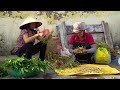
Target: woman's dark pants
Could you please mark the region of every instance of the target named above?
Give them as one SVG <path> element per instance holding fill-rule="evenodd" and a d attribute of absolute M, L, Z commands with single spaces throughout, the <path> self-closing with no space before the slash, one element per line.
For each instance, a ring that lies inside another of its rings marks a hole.
<path fill-rule="evenodd" d="M 27 59 L 31 59 L 32 55 L 34 55 L 39 52 L 39 57 L 41 60 L 44 61 L 45 58 L 46 47 L 47 47 L 47 44 L 40 42 L 34 45 L 33 43 L 28 43 L 24 45 L 23 47 L 22 47 L 19 50 L 17 50 L 16 54 L 18 57 L 21 57 L 22 55 L 25 54 L 25 56 Z M 40 51 L 40 52 L 39 51 Z"/>
<path fill-rule="evenodd" d="M 81 62 L 85 61 L 86 62 L 87 60 L 87 63 L 92 63 L 94 61 L 91 61 L 91 57 L 93 56 L 93 53 L 89 53 L 85 54 L 75 54 L 76 61 Z M 75 43 L 73 46 L 74 49 L 78 47 L 81 47 L 82 45 L 79 43 Z M 86 49 L 90 49 L 91 48 L 90 44 L 86 43 L 88 44 L 83 45 L 84 48 L 85 47 Z"/>

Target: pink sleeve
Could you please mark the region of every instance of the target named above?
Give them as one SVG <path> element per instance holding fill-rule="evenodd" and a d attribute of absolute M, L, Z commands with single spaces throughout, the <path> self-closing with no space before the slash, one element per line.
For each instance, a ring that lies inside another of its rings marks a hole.
<path fill-rule="evenodd" d="M 24 30 L 21 30 L 21 35 L 28 34 L 28 31 L 26 29 L 22 29 Z"/>

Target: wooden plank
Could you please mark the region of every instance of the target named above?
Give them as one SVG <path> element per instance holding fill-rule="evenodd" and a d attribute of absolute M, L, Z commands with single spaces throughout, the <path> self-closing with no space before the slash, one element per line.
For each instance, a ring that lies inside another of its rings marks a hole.
<path fill-rule="evenodd" d="M 89 32 L 92 34 L 102 34 L 100 33 L 104 34 L 104 32 Z"/>
<path fill-rule="evenodd" d="M 104 30 L 105 35 L 104 33 L 105 37 L 106 43 L 112 47 L 113 47 L 113 43 L 112 39 L 111 34 L 108 27 L 108 23 L 105 23 L 103 20 L 102 22 Z"/>
<path fill-rule="evenodd" d="M 109 27 L 108 24 L 109 23 L 105 23 L 106 36 L 107 38 L 108 44 L 112 46 L 113 48 L 113 42 L 112 37 L 110 31 L 108 27 Z"/>
<path fill-rule="evenodd" d="M 100 24 L 96 24 L 98 25 L 86 25 L 87 28 L 86 29 L 87 32 L 94 33 L 104 33 L 104 32 L 101 27 L 103 26 Z M 68 35 L 72 34 L 73 28 L 73 26 L 71 25 L 67 25 L 66 28 L 66 34 Z"/>
<path fill-rule="evenodd" d="M 86 27 L 87 32 L 89 32 L 94 36 L 92 37 L 96 40 L 94 41 L 98 40 L 106 42 L 107 44 L 113 46 L 113 43 L 112 39 L 111 34 L 108 27 L 108 23 L 106 23 L 103 21 L 102 20 L 101 24 L 87 25 L 86 24 L 87 29 Z M 72 25 L 65 25 L 65 22 L 61 23 L 61 24 L 57 26 L 58 32 L 59 30 L 59 34 L 61 41 L 62 47 L 64 48 L 68 48 L 68 42 L 72 33 L 73 27 Z"/>
<path fill-rule="evenodd" d="M 93 36 L 93 37 L 95 41 L 103 41 L 104 42 L 105 41 L 104 34 L 105 33 L 96 33 L 91 35 Z"/>
<path fill-rule="evenodd" d="M 73 26 L 71 25 L 66 25 L 66 33 L 67 35 L 71 35 L 73 30 Z"/>
<path fill-rule="evenodd" d="M 104 30 L 102 28 L 102 24 L 96 24 L 94 25 L 86 25 L 86 31 L 91 33 L 94 32 L 104 32 Z"/>
<path fill-rule="evenodd" d="M 59 34 L 61 41 L 61 43 L 63 50 L 68 47 L 68 45 L 66 39 L 66 29 L 65 22 L 63 22 L 57 26 L 57 29 L 60 35 Z"/>
<path fill-rule="evenodd" d="M 107 38 L 106 33 L 107 35 L 106 29 L 104 23 L 104 21 L 100 22 L 102 23 L 102 27 L 104 31 L 104 35 L 106 44 L 109 44 L 107 40 Z"/>

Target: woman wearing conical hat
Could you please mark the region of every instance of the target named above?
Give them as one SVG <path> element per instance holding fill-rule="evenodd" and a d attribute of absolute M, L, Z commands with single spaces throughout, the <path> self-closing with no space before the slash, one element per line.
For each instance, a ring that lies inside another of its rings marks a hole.
<path fill-rule="evenodd" d="M 41 32 L 37 33 L 37 30 L 34 30 L 43 24 L 42 23 L 31 17 L 27 17 L 29 18 L 26 18 L 24 22 L 21 24 L 19 28 L 21 29 L 21 31 L 19 37 L 17 39 L 16 46 L 14 51 L 17 56 L 20 57 L 25 54 L 25 56 L 27 59 L 31 59 L 32 55 L 33 55 L 39 52 L 40 50 L 39 57 L 42 61 L 45 59 L 45 55 L 46 49 L 47 44 L 42 42 L 41 40 L 39 43 L 35 44 L 34 45 L 35 39 L 39 39 L 44 37 L 44 34 Z"/>

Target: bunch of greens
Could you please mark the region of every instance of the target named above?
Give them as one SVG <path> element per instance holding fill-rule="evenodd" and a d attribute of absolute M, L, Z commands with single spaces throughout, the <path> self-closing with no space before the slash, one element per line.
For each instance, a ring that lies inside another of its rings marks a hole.
<path fill-rule="evenodd" d="M 62 56 L 58 56 L 60 57 L 55 57 L 57 58 L 53 60 L 55 61 L 51 63 L 51 60 L 50 62 L 52 65 L 52 67 L 57 69 L 62 68 L 62 69 L 67 68 L 71 68 L 79 66 L 81 64 L 79 62 L 75 62 L 74 59 L 74 57 L 72 56 L 68 57 Z"/>
<path fill-rule="evenodd" d="M 50 36 L 45 36 L 40 40 L 44 43 L 48 43 L 48 41 L 53 37 L 49 35 Z"/>
<path fill-rule="evenodd" d="M 56 53 L 56 48 L 55 50 L 56 46 L 56 45 L 59 41 L 55 39 L 56 40 L 52 39 L 48 42 L 48 43 L 47 47 L 48 45 L 46 53 L 46 58 L 51 64 L 53 69 L 65 68 L 69 68 L 76 67 L 81 64 L 78 62 L 73 61 L 75 60 L 75 59 L 74 55 L 68 57 L 64 56 L 60 56 L 62 55 Z"/>
<path fill-rule="evenodd" d="M 107 49 L 111 54 L 112 56 L 116 56 L 117 54 L 116 50 L 110 45 L 109 45 L 106 43 L 102 41 L 98 41 L 97 39 L 96 43 L 97 49 L 99 47 L 103 47 Z"/>
<path fill-rule="evenodd" d="M 5 69 L 8 70 L 15 70 L 21 73 L 21 74 L 25 74 L 31 72 L 37 71 L 38 72 L 45 72 L 48 68 L 49 70 L 50 66 L 48 62 L 47 61 L 43 61 L 33 58 L 29 60 L 25 58 L 23 56 L 18 58 L 14 59 L 16 58 L 12 59 L 6 59 L 3 65 L 4 65 Z"/>
<path fill-rule="evenodd" d="M 49 30 L 50 29 L 44 29 L 42 32 L 44 37 L 41 39 L 43 43 L 48 43 L 48 42 L 52 37 L 53 30 L 51 33 Z"/>
<path fill-rule="evenodd" d="M 63 67 L 60 67 L 64 69 L 65 68 L 72 68 L 76 67 L 80 65 L 80 63 L 76 61 L 76 62 L 72 60 L 69 61 L 62 66 Z"/>

